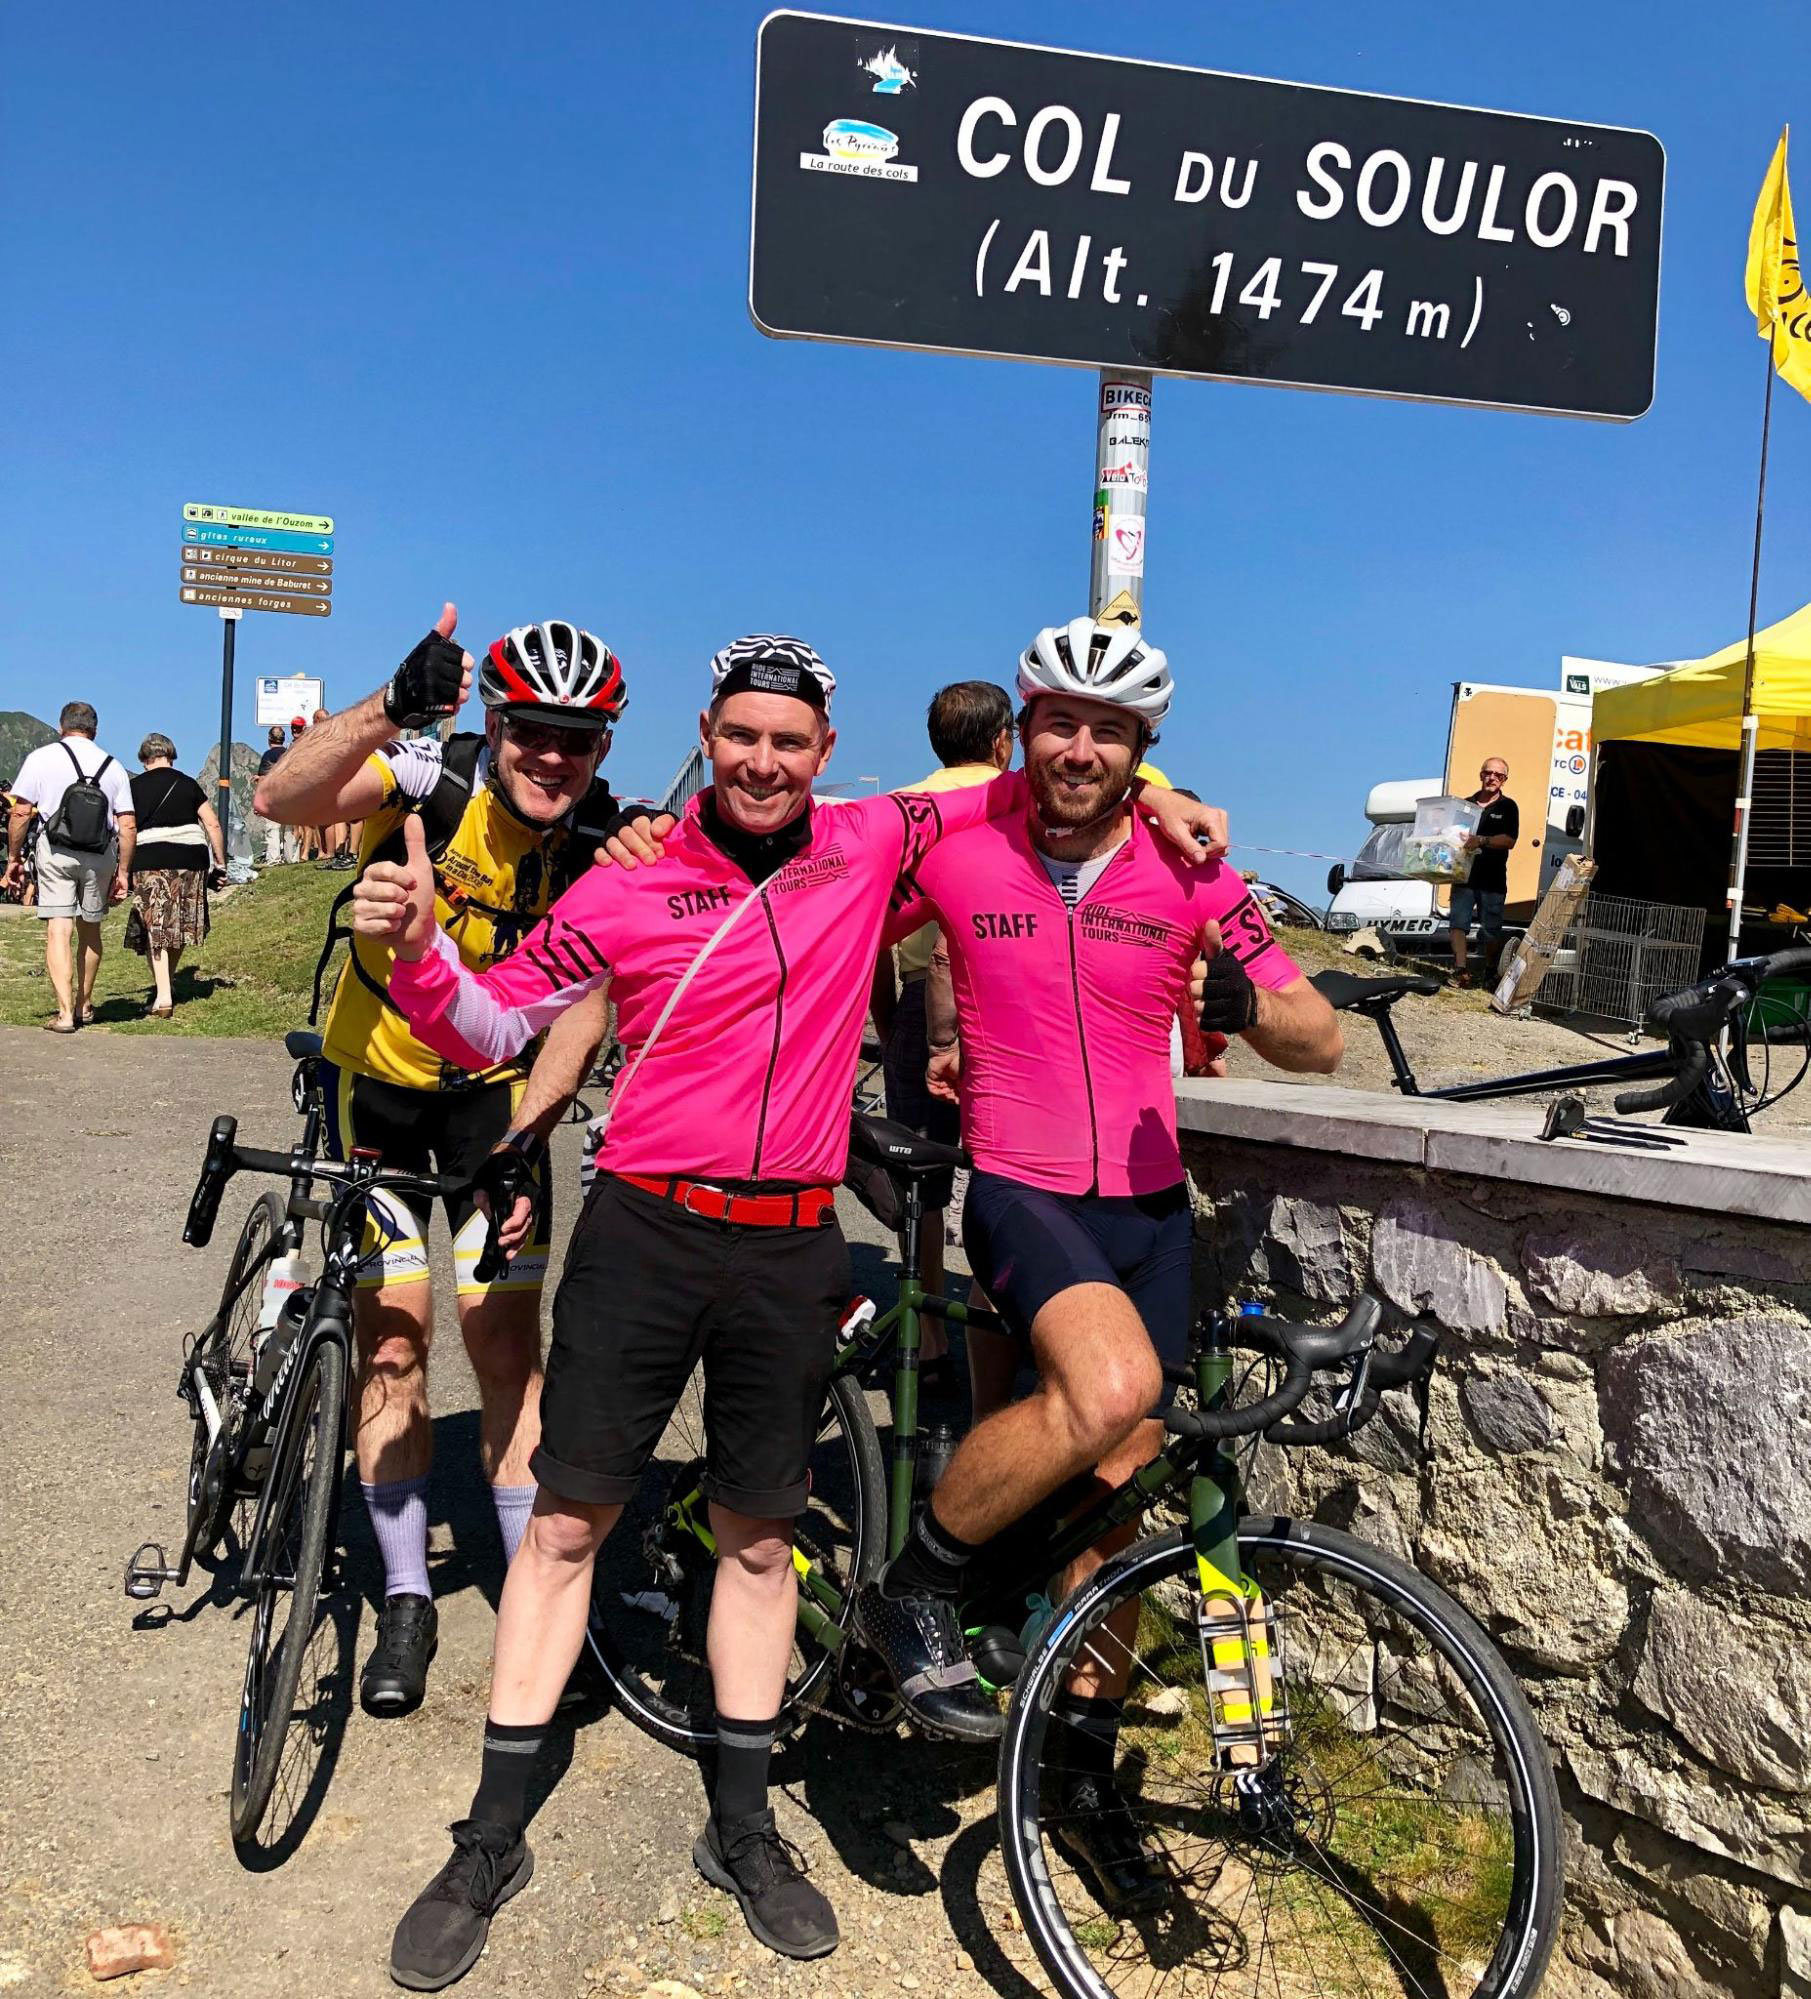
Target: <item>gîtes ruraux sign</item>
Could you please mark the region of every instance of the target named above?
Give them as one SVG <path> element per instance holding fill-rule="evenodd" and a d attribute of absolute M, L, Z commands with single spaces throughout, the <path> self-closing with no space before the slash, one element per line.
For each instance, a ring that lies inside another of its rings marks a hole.
<path fill-rule="evenodd" d="M 1665 156 L 1650 134 L 781 12 L 760 27 L 750 301 L 757 325 L 771 333 L 1629 420 L 1652 399 Z"/>

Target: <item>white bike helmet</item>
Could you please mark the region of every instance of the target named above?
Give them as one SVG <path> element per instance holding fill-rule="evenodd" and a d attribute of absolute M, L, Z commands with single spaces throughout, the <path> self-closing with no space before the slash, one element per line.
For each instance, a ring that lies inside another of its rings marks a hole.
<path fill-rule="evenodd" d="M 794 637 L 772 634 L 752 634 L 733 641 L 717 652 L 711 660 L 712 702 L 726 694 L 740 691 L 779 692 L 803 699 L 827 713 L 837 685 L 833 673 L 810 645 Z"/>
<path fill-rule="evenodd" d="M 626 687 L 620 663 L 604 641 L 566 621 L 553 620 L 514 629 L 490 646 L 480 673 L 479 694 L 484 707 L 530 716 L 549 711 L 563 723 L 591 723 L 602 730 L 616 720 L 626 707 Z"/>
<path fill-rule="evenodd" d="M 1019 661 L 1018 692 L 1025 702 L 1040 694 L 1063 694 L 1111 703 L 1132 710 L 1153 732 L 1166 716 L 1174 691 L 1165 653 L 1149 643 L 1136 626 L 1100 623 L 1085 617 L 1041 630 Z"/>

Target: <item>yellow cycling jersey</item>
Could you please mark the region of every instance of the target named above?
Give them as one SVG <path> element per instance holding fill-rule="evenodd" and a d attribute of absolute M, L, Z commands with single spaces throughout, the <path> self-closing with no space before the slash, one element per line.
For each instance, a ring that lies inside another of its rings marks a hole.
<path fill-rule="evenodd" d="M 536 829 L 518 818 L 488 781 L 488 753 L 480 753 L 470 771 L 469 797 L 436 863 L 436 918 L 468 967 L 479 972 L 504 956 L 546 912 L 555 893 L 567 884 L 560 872 L 574 828 Z M 341 1068 L 399 1086 L 431 1090 L 513 1078 L 526 1073 L 532 1049 L 478 1077 L 448 1064 L 414 1037 L 405 1018 L 386 997 L 394 953 L 384 940 L 354 935 L 337 983 L 324 1031 L 324 1055 Z M 384 802 L 364 822 L 359 855 L 360 872 L 375 858 L 401 858 L 399 835 L 406 812 L 432 795 L 451 765 L 439 742 L 430 738 L 389 744 L 369 760 L 384 783 Z M 588 823 L 576 832 L 585 852 L 571 856 L 583 867 L 599 828 Z M 600 783 L 577 815 L 598 801 L 613 803 Z"/>

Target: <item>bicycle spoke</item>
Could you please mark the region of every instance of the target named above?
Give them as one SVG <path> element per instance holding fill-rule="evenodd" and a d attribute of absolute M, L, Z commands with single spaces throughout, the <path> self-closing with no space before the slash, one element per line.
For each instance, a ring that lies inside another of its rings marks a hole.
<path fill-rule="evenodd" d="M 1273 1626 L 1276 1714 L 1260 1756 L 1233 1761 L 1210 1713 L 1197 1632 L 1175 1598 L 1126 1581 L 1094 1594 L 1081 1628 L 1026 1666 L 1040 1690 L 1039 1761 L 1064 1758 L 1065 1728 L 1046 1691 L 1085 1666 L 1084 1686 L 1127 1688 L 1115 1801 L 1078 1806 L 1046 1791 L 1031 1821 L 1062 1921 L 1026 1925 L 1059 1989 L 1077 1999 L 1087 1981 L 1072 1982 L 1044 1945 L 1062 1937 L 1122 1999 L 1332 1999 L 1458 1999 L 1475 1991 L 1517 1905 L 1512 1888 L 1527 1866 L 1505 1760 L 1513 1734 L 1494 1691 L 1483 1693 L 1466 1651 L 1450 1642 L 1454 1609 L 1424 1623 L 1411 1587 L 1291 1545 L 1263 1541 L 1248 1557 Z M 1054 1840 L 1117 1809 L 1129 1812 L 1148 1851 L 1161 1859 L 1183 1918 L 1104 1922 L 1093 1905 L 1086 1867 L 1064 1863 Z M 1192 1559 L 1183 1543 L 1165 1580 L 1193 1593 Z M 1135 1639 L 1109 1628 L 1131 1600 L 1144 1604 Z M 1531 1993 L 1540 1963 L 1524 1957 L 1513 1991 Z M 1004 1809 L 1001 1832 L 1015 1854 L 1027 1844 Z"/>

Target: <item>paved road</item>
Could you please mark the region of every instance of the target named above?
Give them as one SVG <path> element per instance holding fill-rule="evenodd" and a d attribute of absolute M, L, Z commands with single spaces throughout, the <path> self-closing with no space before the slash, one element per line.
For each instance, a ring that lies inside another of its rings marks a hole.
<path fill-rule="evenodd" d="M 384 1967 L 394 1920 L 447 1854 L 444 1825 L 464 1813 L 475 1777 L 501 1557 L 492 1513 L 475 1477 L 475 1392 L 456 1339 L 439 1355 L 434 1388 L 440 1449 L 430 1495 L 442 1641 L 425 1708 L 410 1719 L 378 1723 L 353 1710 L 352 1683 L 370 1641 L 377 1566 L 356 1494 L 344 1513 L 351 1592 L 313 1651 L 323 1738 L 296 1762 L 286 1827 L 269 1853 L 237 1857 L 227 1833 L 226 1790 L 244 1644 L 238 1605 L 208 1598 L 206 1578 L 147 1619 L 121 1593 L 123 1563 L 141 1537 L 178 1542 L 189 1423 L 172 1393 L 182 1334 L 206 1319 L 233 1236 L 230 1205 L 206 1254 L 183 1249 L 179 1227 L 210 1116 L 232 1109 L 249 1141 L 282 1144 L 292 1128 L 286 1060 L 262 1043 L 0 1030 L 0 1071 L 7 1079 L 0 1166 L 11 1199 L 0 1237 L 0 1631 L 0 1992 L 93 1990 L 81 1965 L 85 1934 L 102 1922 L 163 1921 L 180 1946 L 176 1971 L 143 1979 L 234 1999 L 392 1992 Z M 579 1710 L 555 1743 L 558 1777 L 530 1832 L 539 1862 L 534 1886 L 509 1908 L 461 1993 L 592 1994 L 674 1977 L 705 1993 L 740 1989 L 866 1995 L 923 1987 L 1027 1999 L 1022 1941 L 1006 1926 L 987 1762 L 912 1740 L 879 1743 L 819 1724 L 781 1758 L 781 1824 L 805 1849 L 844 1923 L 843 1949 L 816 1967 L 789 1967 L 747 1941 L 737 1912 L 693 1875 L 688 1850 L 705 1808 L 695 1771 L 598 1706 Z M 857 1249 L 860 1288 L 886 1292 L 880 1251 Z M 562 1133 L 562 1185 L 574 1184 L 575 1134 Z M 872 1245 L 880 1232 L 857 1211 L 849 1229 Z"/>

